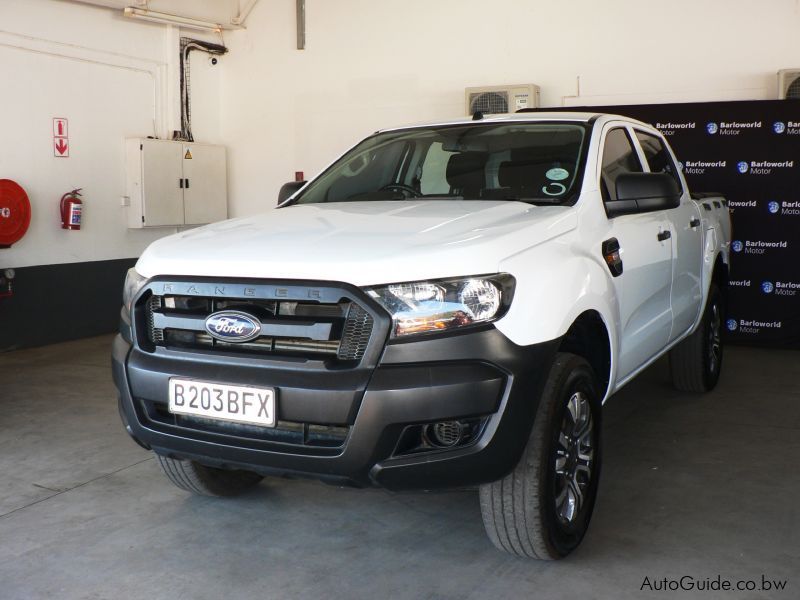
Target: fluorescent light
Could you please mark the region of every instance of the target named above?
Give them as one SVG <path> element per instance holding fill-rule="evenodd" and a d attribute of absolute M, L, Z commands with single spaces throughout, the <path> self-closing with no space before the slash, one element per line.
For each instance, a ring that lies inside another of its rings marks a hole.
<path fill-rule="evenodd" d="M 123 13 L 124 17 L 148 21 L 158 23 L 176 25 L 181 27 L 201 30 L 219 32 L 222 30 L 222 26 L 216 23 L 185 17 L 143 9 L 132 7 L 125 7 Z"/>

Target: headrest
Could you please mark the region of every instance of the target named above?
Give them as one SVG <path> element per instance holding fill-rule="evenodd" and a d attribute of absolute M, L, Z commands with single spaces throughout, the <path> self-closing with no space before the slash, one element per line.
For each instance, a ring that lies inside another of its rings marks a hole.
<path fill-rule="evenodd" d="M 452 188 L 462 189 L 475 188 L 479 189 L 485 186 L 485 168 L 488 158 L 488 154 L 484 152 L 463 152 L 451 156 L 448 162 L 446 172 L 446 176 L 448 183 Z"/>
<path fill-rule="evenodd" d="M 537 189 L 551 181 L 545 176 L 549 170 L 560 167 L 561 162 L 553 161 L 551 156 L 542 156 L 534 149 L 524 149 L 525 151 L 513 151 L 510 160 L 499 164 L 498 179 L 501 186 L 505 187 Z"/>

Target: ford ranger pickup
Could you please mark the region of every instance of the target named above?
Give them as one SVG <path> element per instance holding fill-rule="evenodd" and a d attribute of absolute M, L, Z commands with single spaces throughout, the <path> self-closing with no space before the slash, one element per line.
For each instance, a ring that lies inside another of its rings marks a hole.
<path fill-rule="evenodd" d="M 478 489 L 485 529 L 496 547 L 519 556 L 560 559 L 578 546 L 587 529 L 597 494 L 601 463 L 602 403 L 667 352 L 674 386 L 688 392 L 706 392 L 717 384 L 723 359 L 721 332 L 728 274 L 731 227 L 726 199 L 711 195 L 693 197 L 665 137 L 645 123 L 614 115 L 530 112 L 382 130 L 363 140 L 310 181 L 283 185 L 277 208 L 168 236 L 149 246 L 125 279 L 120 334 L 114 339 L 112 364 L 122 420 L 132 439 L 155 454 L 166 476 L 179 487 L 198 494 L 225 496 L 241 493 L 267 476 L 310 477 L 338 485 L 379 486 L 392 490 Z"/>

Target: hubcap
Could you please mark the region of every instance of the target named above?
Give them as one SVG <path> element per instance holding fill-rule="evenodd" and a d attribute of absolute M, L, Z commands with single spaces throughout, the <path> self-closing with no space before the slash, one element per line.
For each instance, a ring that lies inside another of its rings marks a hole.
<path fill-rule="evenodd" d="M 710 373 L 715 373 L 720 363 L 722 350 L 721 337 L 721 312 L 718 304 L 714 303 L 711 307 L 711 316 L 708 334 L 708 347 L 709 369 Z"/>
<path fill-rule="evenodd" d="M 570 524 L 574 522 L 587 499 L 586 495 L 594 470 L 594 425 L 589 398 L 582 392 L 575 392 L 568 400 L 558 439 L 555 460 L 555 507 L 558 518 L 564 524 Z"/>

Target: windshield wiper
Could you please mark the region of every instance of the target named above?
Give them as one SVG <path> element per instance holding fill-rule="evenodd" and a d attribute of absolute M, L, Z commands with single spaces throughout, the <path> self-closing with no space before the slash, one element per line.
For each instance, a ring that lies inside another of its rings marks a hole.
<path fill-rule="evenodd" d="M 565 202 L 565 198 L 547 197 L 533 197 L 511 196 L 505 196 L 491 199 L 494 200 L 517 201 L 532 204 L 557 205 L 561 205 Z"/>
<path fill-rule="evenodd" d="M 407 201 L 430 200 L 464 200 L 463 196 L 446 195 L 444 194 L 440 195 L 434 194 L 430 195 L 412 196 L 405 195 L 399 192 L 375 191 L 373 192 L 362 192 L 336 201 L 339 202 L 364 201 Z"/>
<path fill-rule="evenodd" d="M 363 192 L 351 195 L 344 198 L 337 199 L 336 202 L 376 201 L 395 201 L 408 199 L 401 192 L 381 191 L 371 191 L 369 192 Z"/>

